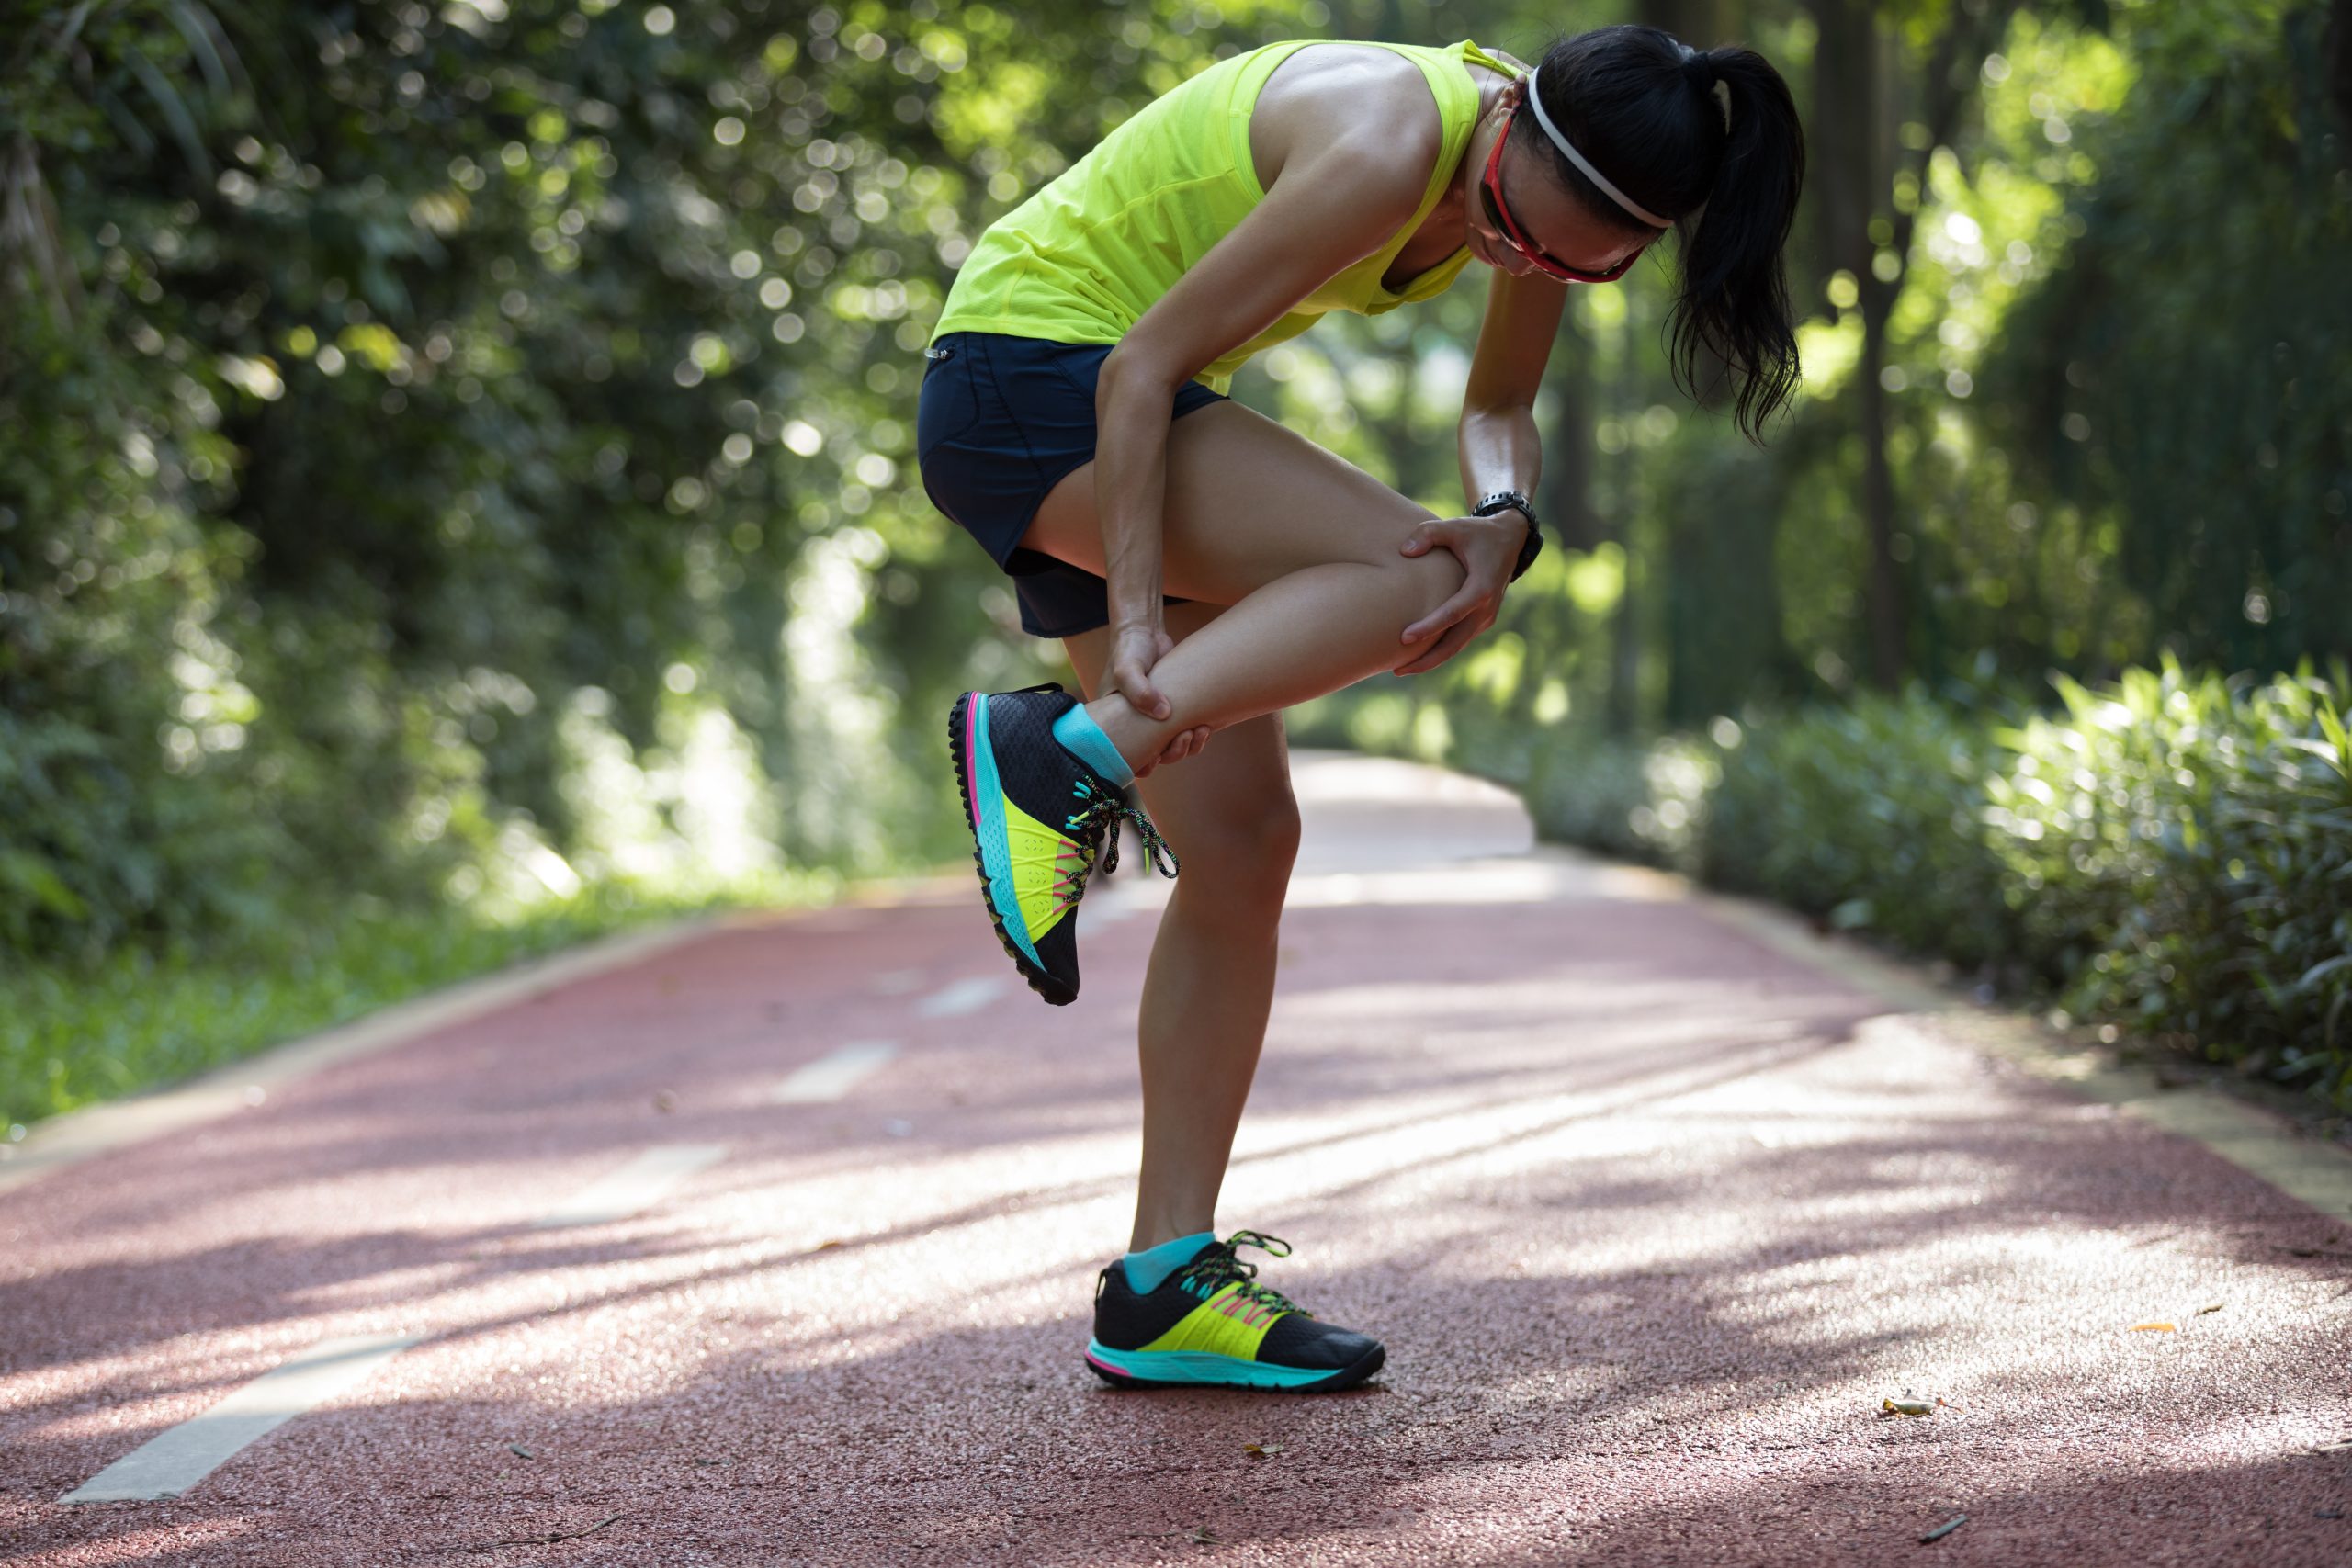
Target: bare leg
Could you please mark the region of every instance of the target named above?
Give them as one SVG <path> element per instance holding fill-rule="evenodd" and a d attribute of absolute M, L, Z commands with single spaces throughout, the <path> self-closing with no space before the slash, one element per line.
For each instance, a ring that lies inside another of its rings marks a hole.
<path fill-rule="evenodd" d="M 1274 986 L 1279 920 L 1299 832 L 1280 716 L 1267 715 L 1233 726 L 1201 754 L 1139 781 L 1147 809 L 1184 865 L 1155 939 L 1142 993 L 1138 1038 L 1144 1111 L 1143 1150 L 1131 1251 L 1215 1227 L 1215 1210 L 1236 1129 L 1261 1052 Z M 1065 640 L 1083 693 L 1095 694 L 1109 645 L 1107 628 Z M 1180 605 L 1169 608 L 1168 629 L 1182 646 L 1219 614 L 1210 605 Z"/>
<path fill-rule="evenodd" d="M 1088 709 L 1132 765 L 1155 758 L 1172 736 L 1197 726 L 1221 728 L 1330 692 L 1406 661 L 1421 647 L 1400 642 L 1403 627 L 1445 601 L 1464 579 L 1460 563 L 1443 549 L 1408 558 L 1398 550 L 1414 527 L 1434 515 L 1332 454 L 1241 404 L 1227 402 L 1199 409 L 1170 424 L 1162 540 L 1165 588 L 1176 596 L 1232 607 L 1185 639 L 1153 669 L 1152 678 L 1172 706 L 1169 719 L 1151 721 L 1114 693 L 1093 694 Z M 1023 540 L 1026 547 L 1101 573 L 1103 559 L 1091 462 L 1057 483 Z"/>

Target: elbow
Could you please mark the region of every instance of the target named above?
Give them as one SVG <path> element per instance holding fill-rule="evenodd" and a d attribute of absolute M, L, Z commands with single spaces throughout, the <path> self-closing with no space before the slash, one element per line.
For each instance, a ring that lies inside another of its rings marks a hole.
<path fill-rule="evenodd" d="M 1096 391 L 1097 412 L 1108 407 L 1114 393 L 1148 394 L 1170 402 L 1186 377 L 1171 366 L 1140 346 L 1124 343 L 1114 345 L 1099 370 Z"/>
<path fill-rule="evenodd" d="M 1532 399 L 1523 400 L 1479 401 L 1465 400 L 1460 422 L 1464 426 L 1496 420 L 1533 419 L 1533 403 Z"/>

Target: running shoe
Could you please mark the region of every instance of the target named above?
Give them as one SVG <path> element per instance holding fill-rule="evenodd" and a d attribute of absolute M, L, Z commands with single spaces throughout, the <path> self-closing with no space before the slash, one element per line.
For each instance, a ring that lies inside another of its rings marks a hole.
<path fill-rule="evenodd" d="M 999 939 L 1031 987 L 1055 1006 L 1074 1001 L 1080 987 L 1074 911 L 1098 865 L 1107 874 L 1117 865 L 1120 822 L 1134 822 L 1149 860 L 1166 877 L 1177 875 L 1177 861 L 1143 811 L 1128 802 L 1125 792 L 1060 743 L 1051 727 L 1077 700 L 1057 684 L 1048 683 L 1006 694 L 965 693 L 950 714 L 949 740 L 986 905 Z"/>
<path fill-rule="evenodd" d="M 1238 1260 L 1237 1248 L 1251 1245 L 1275 1257 L 1289 1257 L 1289 1245 L 1278 1238 L 1244 1229 L 1211 1246 L 1147 1294 L 1133 1291 L 1121 1260 L 1102 1270 L 1095 1295 L 1094 1331 L 1085 1357 L 1090 1367 L 1106 1382 L 1122 1387 L 1220 1385 L 1304 1392 L 1346 1389 L 1372 1376 L 1385 1363 L 1384 1345 L 1369 1337 L 1323 1323 L 1270 1287 L 1255 1282 L 1256 1263 Z"/>

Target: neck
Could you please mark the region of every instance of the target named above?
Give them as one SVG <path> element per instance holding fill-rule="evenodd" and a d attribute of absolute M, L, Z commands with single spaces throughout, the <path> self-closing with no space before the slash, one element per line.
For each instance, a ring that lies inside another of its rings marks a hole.
<path fill-rule="evenodd" d="M 1491 141 L 1481 133 L 1511 80 L 1486 67 L 1474 65 L 1469 68 L 1479 86 L 1477 113 L 1471 134 L 1435 216 L 1442 218 L 1450 229 L 1458 229 L 1464 244 L 1471 240 L 1469 191 L 1483 168 L 1487 153 L 1491 151 Z M 1498 127 L 1494 134 L 1501 134 L 1504 128 Z"/>

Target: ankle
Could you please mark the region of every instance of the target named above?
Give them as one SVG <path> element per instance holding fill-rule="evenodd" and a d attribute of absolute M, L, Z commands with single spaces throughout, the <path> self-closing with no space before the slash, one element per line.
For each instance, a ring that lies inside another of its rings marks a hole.
<path fill-rule="evenodd" d="M 1120 1260 L 1131 1288 L 1141 1293 L 1149 1294 L 1171 1273 L 1195 1259 L 1215 1239 L 1213 1232 L 1205 1227 L 1197 1232 L 1179 1236 L 1147 1247 L 1134 1247 Z"/>
<path fill-rule="evenodd" d="M 1135 767 L 1126 761 L 1084 705 L 1073 705 L 1053 722 L 1052 733 L 1059 744 L 1092 770 L 1121 788 L 1133 782 Z"/>
<path fill-rule="evenodd" d="M 1138 768 L 1158 751 L 1157 726 L 1143 716 L 1120 694 L 1111 691 L 1085 705 L 1085 710 L 1131 769 Z"/>
<path fill-rule="evenodd" d="M 1128 1248 L 1129 1252 L 1141 1252 L 1182 1238 L 1204 1235 L 1214 1235 L 1214 1221 L 1211 1215 L 1156 1215 L 1148 1219 L 1139 1214 L 1135 1222 Z"/>

